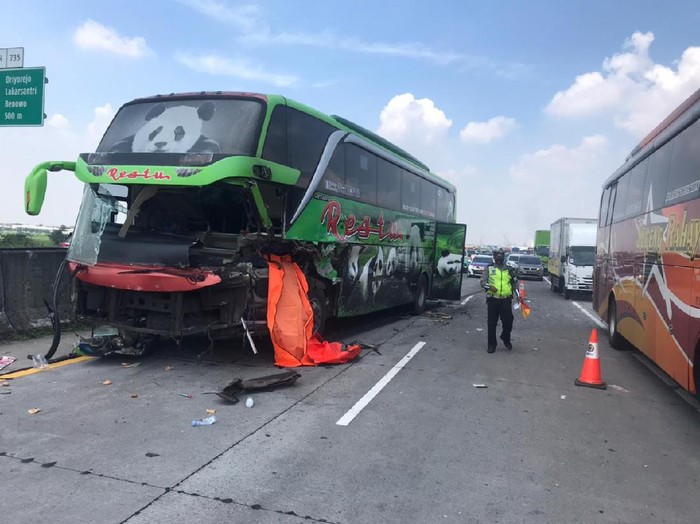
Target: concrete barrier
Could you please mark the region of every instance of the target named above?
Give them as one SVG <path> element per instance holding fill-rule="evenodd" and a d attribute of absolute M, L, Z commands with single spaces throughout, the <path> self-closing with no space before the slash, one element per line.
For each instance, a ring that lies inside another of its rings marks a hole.
<path fill-rule="evenodd" d="M 24 332 L 41 327 L 49 327 L 50 323 L 44 300 L 52 302 L 53 284 L 58 270 L 66 254 L 66 249 L 50 248 L 46 249 L 0 249 L 0 335 L 5 335 Z M 74 308 L 70 302 L 70 285 L 68 285 L 68 275 L 66 270 L 59 300 L 59 313 L 63 322 L 74 319 Z"/>

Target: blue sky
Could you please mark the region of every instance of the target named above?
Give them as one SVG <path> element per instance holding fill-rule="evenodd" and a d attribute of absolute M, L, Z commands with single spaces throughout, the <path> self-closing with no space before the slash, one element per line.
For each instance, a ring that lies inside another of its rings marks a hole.
<path fill-rule="evenodd" d="M 51 174 L 45 209 L 36 219 L 25 216 L 22 207 L 22 181 L 33 165 L 47 159 L 74 159 L 79 152 L 92 151 L 119 105 L 137 97 L 161 93 L 209 90 L 246 91 L 283 94 L 330 114 L 338 114 L 374 130 L 410 151 L 458 187 L 457 218 L 468 225 L 468 242 L 526 245 L 535 232 L 562 216 L 596 217 L 601 185 L 643 135 L 700 86 L 700 5 L 692 1 L 495 1 L 393 2 L 170 0 L 105 2 L 91 1 L 56 2 L 0 0 L 0 47 L 25 47 L 25 67 L 46 66 L 49 83 L 46 88 L 46 125 L 41 128 L 0 128 L 0 158 L 5 189 L 0 195 L 0 222 L 73 224 L 82 190 L 70 173 Z"/>

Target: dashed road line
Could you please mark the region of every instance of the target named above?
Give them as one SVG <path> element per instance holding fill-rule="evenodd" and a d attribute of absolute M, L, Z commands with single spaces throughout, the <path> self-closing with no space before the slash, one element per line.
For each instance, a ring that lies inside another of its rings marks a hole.
<path fill-rule="evenodd" d="M 607 329 L 607 325 L 597 318 L 583 307 L 575 301 L 571 301 L 571 303 L 584 313 L 584 314 L 592 320 L 600 327 L 603 329 Z"/>
<path fill-rule="evenodd" d="M 460 304 L 460 306 L 463 306 L 474 296 L 476 295 L 468 295 Z"/>
<path fill-rule="evenodd" d="M 346 426 L 368 405 L 371 401 L 418 352 L 425 345 L 425 341 L 420 341 L 388 372 L 349 410 L 336 422 L 337 425 Z"/>

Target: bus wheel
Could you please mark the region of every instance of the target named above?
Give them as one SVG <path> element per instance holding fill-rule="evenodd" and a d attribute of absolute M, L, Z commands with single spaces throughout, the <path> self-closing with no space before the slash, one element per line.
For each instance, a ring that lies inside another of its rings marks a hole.
<path fill-rule="evenodd" d="M 426 275 L 421 275 L 420 277 L 418 286 L 413 307 L 413 315 L 421 315 L 425 310 L 428 287 L 428 283 Z"/>
<path fill-rule="evenodd" d="M 327 304 L 325 295 L 321 289 L 316 287 L 308 291 L 308 299 L 313 311 L 313 325 L 312 334 L 314 335 L 323 333 L 327 316 Z"/>
<path fill-rule="evenodd" d="M 614 298 L 611 298 L 609 303 L 608 312 L 608 332 L 609 342 L 612 348 L 619 350 L 623 349 L 623 338 L 618 330 L 618 325 L 616 307 L 616 302 Z"/>

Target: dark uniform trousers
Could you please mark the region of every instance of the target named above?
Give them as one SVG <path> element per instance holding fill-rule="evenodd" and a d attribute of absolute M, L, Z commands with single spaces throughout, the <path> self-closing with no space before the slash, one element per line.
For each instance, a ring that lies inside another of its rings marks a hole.
<path fill-rule="evenodd" d="M 501 339 L 506 343 L 511 343 L 511 334 L 513 322 L 512 297 L 502 299 L 491 297 L 487 297 L 487 311 L 488 317 L 487 321 L 488 337 L 488 347 L 493 348 L 497 347 L 496 336 L 496 331 L 499 318 L 501 319 L 502 325 L 502 330 Z"/>

